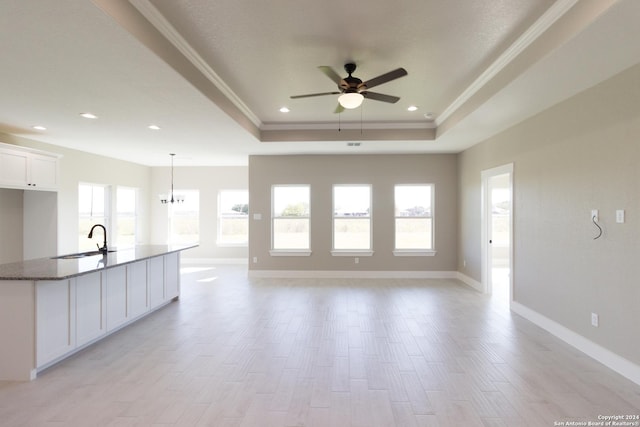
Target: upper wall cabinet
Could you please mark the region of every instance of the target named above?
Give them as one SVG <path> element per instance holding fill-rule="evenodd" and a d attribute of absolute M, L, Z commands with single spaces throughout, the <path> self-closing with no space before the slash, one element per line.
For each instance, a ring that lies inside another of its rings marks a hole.
<path fill-rule="evenodd" d="M 36 190 L 56 191 L 58 186 L 58 163 L 59 155 L 43 152 L 22 147 L 5 144 L 0 143 L 0 187 L 5 188 Z"/>

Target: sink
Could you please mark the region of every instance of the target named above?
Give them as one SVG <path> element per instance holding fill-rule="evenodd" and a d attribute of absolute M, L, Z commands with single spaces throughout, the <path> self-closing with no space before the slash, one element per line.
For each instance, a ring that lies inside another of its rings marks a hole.
<path fill-rule="evenodd" d="M 51 258 L 53 259 L 76 259 L 100 255 L 101 256 L 105 254 L 104 252 L 99 251 L 95 250 L 97 251 L 91 251 L 79 253 L 64 255 Z M 108 250 L 107 253 L 115 252 L 115 250 Z"/>

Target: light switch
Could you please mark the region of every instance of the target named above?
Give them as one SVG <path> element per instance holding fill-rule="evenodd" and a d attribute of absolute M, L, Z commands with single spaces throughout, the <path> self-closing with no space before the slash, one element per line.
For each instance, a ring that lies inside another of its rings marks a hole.
<path fill-rule="evenodd" d="M 625 211 L 623 210 L 617 210 L 616 213 L 616 222 L 619 223 L 624 223 L 625 221 Z"/>
<path fill-rule="evenodd" d="M 261 220 L 262 218 L 261 214 L 259 213 L 254 213 L 253 215 L 253 219 L 256 220 Z"/>

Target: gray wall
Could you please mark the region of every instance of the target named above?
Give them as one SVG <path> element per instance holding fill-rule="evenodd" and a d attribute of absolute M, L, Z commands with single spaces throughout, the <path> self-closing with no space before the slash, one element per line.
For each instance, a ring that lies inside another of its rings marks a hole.
<path fill-rule="evenodd" d="M 635 363 L 640 363 L 640 342 L 637 338 L 640 265 L 640 116 L 640 66 L 636 66 L 464 152 L 459 155 L 460 184 L 459 193 L 460 217 L 458 247 L 458 270 L 476 280 L 481 281 L 480 248 L 480 178 L 482 170 L 514 162 L 514 300 L 573 331 Z M 599 209 L 604 235 L 594 241 L 597 230 L 590 220 L 591 209 Z M 614 220 L 617 209 L 625 209 L 627 222 L 619 224 Z M 597 329 L 590 325 L 591 311 L 600 314 L 600 325 Z"/>
<path fill-rule="evenodd" d="M 456 155 L 417 155 L 345 155 L 251 156 L 249 160 L 249 183 L 251 216 L 255 213 L 262 213 L 262 220 L 250 220 L 250 237 L 249 258 L 258 257 L 258 263 L 249 263 L 250 270 L 325 270 L 329 271 L 352 270 L 375 271 L 455 271 L 457 258 L 457 168 Z M 394 184 L 431 183 L 435 184 L 434 216 L 435 226 L 434 242 L 437 253 L 434 257 L 395 257 L 392 252 L 394 244 Z M 332 246 L 332 188 L 334 184 L 372 184 L 373 257 L 360 257 L 360 262 L 356 265 L 352 257 L 335 257 L 330 254 Z M 271 207 L 270 203 L 271 187 L 276 184 L 309 184 L 311 188 L 311 245 L 312 255 L 308 257 L 271 257 L 269 253 L 271 241 L 270 226 Z"/>

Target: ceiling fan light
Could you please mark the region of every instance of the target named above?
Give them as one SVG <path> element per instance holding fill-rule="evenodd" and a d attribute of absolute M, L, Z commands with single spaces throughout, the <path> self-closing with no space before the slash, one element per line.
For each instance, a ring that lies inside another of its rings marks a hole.
<path fill-rule="evenodd" d="M 337 99 L 341 106 L 347 109 L 353 109 L 358 107 L 362 104 L 364 97 L 362 94 L 355 92 L 350 92 L 348 93 L 344 93 Z"/>

